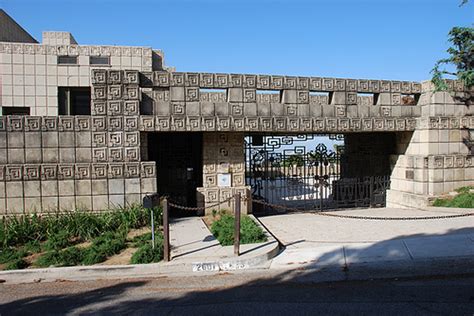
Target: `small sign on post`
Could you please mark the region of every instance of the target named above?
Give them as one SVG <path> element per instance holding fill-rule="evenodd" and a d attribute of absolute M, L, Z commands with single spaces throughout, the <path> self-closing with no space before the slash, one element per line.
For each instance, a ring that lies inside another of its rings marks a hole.
<path fill-rule="evenodd" d="M 151 243 L 152 241 L 152 248 L 154 249 L 156 245 L 155 241 L 155 237 L 154 216 L 154 207 L 158 205 L 159 203 L 159 198 L 158 194 L 154 194 L 150 195 L 146 195 L 143 199 L 143 207 L 149 210 L 150 210 L 151 224 L 151 228 L 152 238 Z"/>
<path fill-rule="evenodd" d="M 234 254 L 237 256 L 241 255 L 240 254 L 240 236 L 241 208 L 241 196 L 240 192 L 235 195 L 235 217 L 234 238 Z"/>

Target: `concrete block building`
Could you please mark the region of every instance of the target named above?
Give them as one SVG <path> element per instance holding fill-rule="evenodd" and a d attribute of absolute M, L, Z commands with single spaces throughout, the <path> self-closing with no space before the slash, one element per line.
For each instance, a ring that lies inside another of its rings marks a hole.
<path fill-rule="evenodd" d="M 474 184 L 474 161 L 473 154 L 474 108 L 467 100 L 472 92 L 456 81 L 449 81 L 451 92 L 435 92 L 431 82 L 421 82 L 270 75 L 180 72 L 165 66 L 163 52 L 149 47 L 80 45 L 69 32 L 43 32 L 42 42 L 38 43 L 2 11 L 0 15 L 1 30 L 0 53 L 0 214 L 79 209 L 98 211 L 140 202 L 144 195 L 157 192 L 172 197 L 174 201 L 187 206 L 210 206 L 239 192 L 246 197 L 255 196 L 258 189 L 273 190 L 276 180 L 279 184 L 292 183 L 287 177 L 300 178 L 298 186 L 309 192 L 299 196 L 312 195 L 313 202 L 334 199 L 335 190 L 324 195 L 316 180 L 338 176 L 324 185 L 331 190 L 339 183 L 345 183 L 346 192 L 352 192 L 343 179 L 386 176 L 390 184 L 383 188 L 383 204 L 404 207 L 418 207 L 428 204 L 430 199 L 461 186 Z M 250 155 L 248 149 L 273 146 L 270 139 L 296 139 L 302 135 L 335 135 L 344 139 L 343 159 L 326 176 L 321 166 L 329 167 L 336 159 L 312 152 L 309 165 L 290 164 L 288 160 L 277 163 L 266 155 L 254 169 L 255 156 Z M 244 211 L 252 211 L 251 201 L 245 199 Z M 280 194 L 280 201 L 288 200 Z M 264 172 L 257 171 L 264 165 Z M 351 195 L 348 199 L 360 199 Z"/>

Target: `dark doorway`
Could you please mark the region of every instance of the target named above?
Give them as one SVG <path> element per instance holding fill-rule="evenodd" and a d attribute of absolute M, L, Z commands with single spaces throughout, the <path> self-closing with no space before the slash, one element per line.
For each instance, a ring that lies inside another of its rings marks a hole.
<path fill-rule="evenodd" d="M 195 207 L 197 202 L 196 199 L 196 188 L 202 186 L 202 133 L 176 133 L 150 133 L 148 137 L 148 146 L 149 160 L 156 160 L 157 178 L 157 192 L 162 196 L 168 196 L 171 202 L 190 207 Z M 197 212 L 171 210 L 173 216 L 186 216 L 195 215 Z"/>

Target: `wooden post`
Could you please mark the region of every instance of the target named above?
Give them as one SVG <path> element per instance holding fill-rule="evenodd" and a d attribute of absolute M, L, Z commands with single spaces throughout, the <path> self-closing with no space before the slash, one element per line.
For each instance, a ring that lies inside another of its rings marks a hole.
<path fill-rule="evenodd" d="M 241 255 L 240 254 L 240 236 L 241 208 L 241 196 L 240 192 L 235 195 L 235 217 L 234 238 L 234 254 L 237 256 Z"/>
<path fill-rule="evenodd" d="M 169 229 L 169 207 L 168 202 L 166 197 L 162 199 L 163 220 L 163 225 L 164 245 L 164 261 L 166 262 L 170 261 L 170 250 Z"/>

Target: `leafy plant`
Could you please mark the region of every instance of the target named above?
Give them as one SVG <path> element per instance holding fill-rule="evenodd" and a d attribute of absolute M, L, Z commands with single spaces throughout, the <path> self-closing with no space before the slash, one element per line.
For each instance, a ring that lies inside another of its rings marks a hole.
<path fill-rule="evenodd" d="M 46 253 L 39 257 L 35 264 L 41 267 L 58 266 L 73 266 L 77 265 L 81 263 L 83 259 L 84 251 L 77 247 L 73 246 L 62 250 L 54 250 Z"/>
<path fill-rule="evenodd" d="M 107 257 L 118 253 L 126 247 L 125 240 L 125 235 L 121 233 L 106 232 L 101 236 L 94 239 L 91 246 L 85 250 L 83 258 L 82 263 L 86 265 L 90 265 L 98 263 L 105 261 Z"/>
<path fill-rule="evenodd" d="M 27 252 L 23 249 L 7 248 L 2 248 L 4 249 L 0 249 L 0 264 L 8 263 L 9 262 L 20 259 L 26 256 Z"/>
<path fill-rule="evenodd" d="M 452 198 L 439 198 L 434 201 L 433 206 L 444 207 L 467 208 L 474 208 L 474 194 L 469 191 L 474 189 L 471 185 L 466 187 L 462 187 L 455 190 L 459 193 L 459 194 Z"/>
<path fill-rule="evenodd" d="M 470 27 L 453 27 L 448 34 L 448 40 L 453 45 L 447 51 L 450 56 L 447 58 L 442 59 L 437 62 L 431 72 L 432 74 L 432 81 L 437 91 L 448 90 L 448 85 L 444 79 L 444 75 L 450 75 L 455 77 L 458 79 L 468 88 L 474 85 L 474 28 Z M 456 72 L 449 71 L 445 69 L 441 69 L 441 65 L 448 65 L 450 64 L 456 67 Z M 465 5 L 469 0 L 463 0 L 460 6 Z"/>
<path fill-rule="evenodd" d="M 147 243 L 143 245 L 132 255 L 131 262 L 133 264 L 143 264 L 157 262 L 161 261 L 163 258 L 163 248 L 162 239 L 158 239 L 154 249 L 151 244 L 152 243 Z"/>
<path fill-rule="evenodd" d="M 52 235 L 51 235 L 44 244 L 44 249 L 47 250 L 60 250 L 65 248 L 71 245 L 70 236 L 70 235 L 67 230 L 62 230 Z"/>
<path fill-rule="evenodd" d="M 218 241 L 224 246 L 232 245 L 234 242 L 234 216 L 226 214 L 222 214 L 220 219 L 214 222 L 211 227 L 211 231 Z M 241 236 L 241 243 L 243 244 L 263 242 L 267 240 L 267 239 L 262 229 L 248 216 L 243 215 L 241 219 L 241 228 L 240 232 Z"/>
<path fill-rule="evenodd" d="M 4 268 L 7 270 L 14 270 L 23 269 L 27 268 L 29 264 L 23 259 L 22 258 L 18 258 L 8 263 L 6 267 Z"/>

